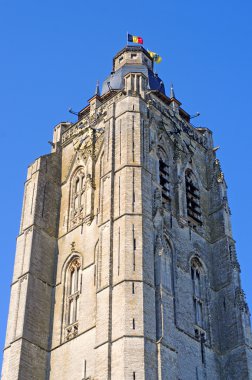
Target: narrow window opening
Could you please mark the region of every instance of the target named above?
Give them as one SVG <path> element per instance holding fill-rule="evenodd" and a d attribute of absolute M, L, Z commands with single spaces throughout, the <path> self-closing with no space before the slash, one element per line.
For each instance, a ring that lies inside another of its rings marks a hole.
<path fill-rule="evenodd" d="M 135 271 L 136 264 L 135 261 L 135 253 L 136 255 L 135 246 L 136 246 L 135 237 L 134 225 L 132 225 L 132 230 L 133 246 L 133 271 Z"/>
<path fill-rule="evenodd" d="M 192 221 L 197 223 L 198 224 L 202 225 L 202 217 L 200 203 L 200 194 L 199 189 L 196 184 L 196 181 L 192 172 L 189 168 L 185 175 L 186 189 L 187 211 L 188 216 Z"/>
<path fill-rule="evenodd" d="M 132 326 L 134 330 L 135 328 L 135 319 L 133 317 Z"/>
<path fill-rule="evenodd" d="M 226 310 L 226 303 L 225 296 L 223 300 L 223 306 L 225 312 Z"/>
<path fill-rule="evenodd" d="M 193 297 L 194 307 L 195 321 L 196 325 L 202 327 L 200 328 L 204 328 L 204 307 L 203 309 L 204 301 L 203 294 L 204 294 L 202 274 L 202 270 L 199 262 L 195 259 L 192 264 L 191 269 L 191 277 L 193 285 Z"/>
<path fill-rule="evenodd" d="M 132 286 L 132 294 L 135 294 L 135 285 L 133 281 Z"/>
<path fill-rule="evenodd" d="M 206 365 L 205 364 L 205 349 L 204 345 L 206 341 L 205 334 L 206 333 L 202 333 L 200 334 L 201 350 L 201 354 L 202 364 Z"/>
<path fill-rule="evenodd" d="M 133 372 L 133 380 L 136 380 L 136 374 L 137 373 Z"/>
<path fill-rule="evenodd" d="M 162 196 L 163 204 L 165 204 L 170 201 L 170 197 L 169 180 L 169 167 L 161 158 L 159 161 L 159 174 L 160 184 L 162 188 Z"/>
<path fill-rule="evenodd" d="M 85 208 L 86 198 L 85 180 L 84 169 L 82 168 L 78 170 L 72 181 L 71 188 L 71 203 L 70 222 L 70 226 L 72 227 L 78 225 L 76 224 L 81 224 L 86 212 Z"/>
<path fill-rule="evenodd" d="M 78 334 L 79 305 L 81 284 L 82 280 L 80 272 L 80 259 L 75 257 L 68 267 L 67 272 L 66 296 L 66 325 L 66 339 L 68 340 L 74 337 Z"/>

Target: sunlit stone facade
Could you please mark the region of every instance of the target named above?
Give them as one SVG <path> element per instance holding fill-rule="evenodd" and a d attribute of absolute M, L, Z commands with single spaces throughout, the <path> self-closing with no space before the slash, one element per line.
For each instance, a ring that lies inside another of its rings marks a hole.
<path fill-rule="evenodd" d="M 126 47 L 114 57 L 112 74 L 104 81 L 101 96 L 98 89 L 85 108 L 79 112 L 77 123 L 61 123 L 54 128 L 52 152 L 39 158 L 29 167 L 25 188 L 20 233 L 18 237 L 2 375 L 2 380 L 151 380 L 252 379 L 252 356 L 249 312 L 240 283 L 240 270 L 232 237 L 225 179 L 214 150 L 211 131 L 206 128 L 195 128 L 190 123 L 190 116 L 183 110 L 172 89 L 170 96 L 166 96 L 163 82 L 153 71 L 153 62 L 147 51 L 140 47 Z"/>

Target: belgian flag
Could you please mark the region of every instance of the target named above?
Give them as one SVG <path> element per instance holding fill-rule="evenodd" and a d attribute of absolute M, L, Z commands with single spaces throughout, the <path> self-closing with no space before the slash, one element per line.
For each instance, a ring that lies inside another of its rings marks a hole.
<path fill-rule="evenodd" d="M 142 37 L 136 36 L 134 36 L 130 34 L 128 34 L 128 42 L 131 42 L 139 44 L 143 44 L 143 40 Z"/>

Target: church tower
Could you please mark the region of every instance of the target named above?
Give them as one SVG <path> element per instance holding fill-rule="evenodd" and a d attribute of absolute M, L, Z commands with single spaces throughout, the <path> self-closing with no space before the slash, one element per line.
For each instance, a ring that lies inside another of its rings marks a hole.
<path fill-rule="evenodd" d="M 240 269 L 232 236 L 225 179 L 213 145 L 211 130 L 204 128 L 194 128 L 190 122 L 190 115 L 183 109 L 172 88 L 169 97 L 165 91 L 164 83 L 153 70 L 153 59 L 143 47 L 127 46 L 114 57 L 112 74 L 103 82 L 101 94 L 98 87 L 86 107 L 81 110 L 75 123 L 60 123 L 54 129 L 51 153 L 39 158 L 29 166 L 25 187 L 20 232 L 18 236 L 2 374 L 2 380 L 221 380 L 252 379 L 252 341 L 249 310 L 240 284 Z"/>

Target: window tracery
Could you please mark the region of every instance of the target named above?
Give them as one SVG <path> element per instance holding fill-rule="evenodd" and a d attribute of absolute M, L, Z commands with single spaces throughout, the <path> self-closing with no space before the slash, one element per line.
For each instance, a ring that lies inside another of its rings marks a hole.
<path fill-rule="evenodd" d="M 80 167 L 76 172 L 73 177 L 71 182 L 70 193 L 70 229 L 82 223 L 86 220 L 92 218 L 92 188 L 93 190 L 91 174 L 85 173 L 85 167 Z"/>
<path fill-rule="evenodd" d="M 195 320 L 195 324 L 200 327 L 204 328 L 204 297 L 204 280 L 203 278 L 204 274 L 202 266 L 198 259 L 193 259 L 191 265 L 191 276 L 193 284 L 193 300 L 194 304 Z"/>
<path fill-rule="evenodd" d="M 80 278 L 80 271 L 81 265 L 79 257 L 75 257 L 70 263 L 67 268 L 66 279 L 66 290 L 65 299 L 66 305 L 65 309 L 66 311 L 65 315 L 66 335 L 66 339 L 68 340 L 74 337 L 78 334 L 79 305 L 80 293 L 81 289 Z"/>

